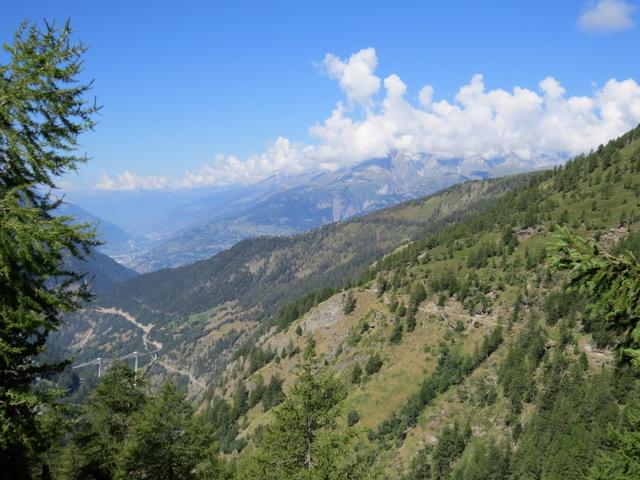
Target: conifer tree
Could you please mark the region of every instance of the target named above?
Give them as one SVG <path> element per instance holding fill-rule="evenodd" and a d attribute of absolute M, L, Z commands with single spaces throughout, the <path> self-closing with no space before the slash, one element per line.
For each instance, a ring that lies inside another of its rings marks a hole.
<path fill-rule="evenodd" d="M 262 399 L 262 403 L 266 411 L 282 403 L 284 399 L 284 393 L 282 390 L 282 380 L 277 374 L 272 375 L 269 383 L 266 387 Z"/>
<path fill-rule="evenodd" d="M 143 408 L 146 399 L 143 390 L 144 385 L 141 378 L 124 363 L 118 363 L 109 369 L 93 392 L 88 402 L 83 406 L 81 415 L 75 424 L 70 441 L 63 453 L 62 475 L 68 479 L 103 478 L 114 478 L 117 458 L 133 420 L 133 416 Z"/>
<path fill-rule="evenodd" d="M 498 444 L 492 439 L 480 438 L 471 445 L 471 448 L 467 448 L 462 459 L 455 467 L 450 478 L 453 480 L 503 480 L 508 478 L 509 472 L 509 448 Z"/>
<path fill-rule="evenodd" d="M 236 388 L 234 395 L 233 402 L 233 406 L 234 414 L 236 418 L 242 416 L 248 410 L 249 406 L 249 394 L 243 381 L 240 380 Z"/>
<path fill-rule="evenodd" d="M 207 448 L 212 444 L 212 433 L 200 417 L 194 415 L 194 408 L 185 398 L 184 394 L 179 391 L 171 384 L 164 384 L 156 396 L 151 398 L 140 413 L 134 419 L 133 424 L 120 452 L 115 478 L 125 480 L 147 479 L 164 480 L 187 480 L 196 478 L 196 466 L 208 461 Z"/>
<path fill-rule="evenodd" d="M 349 290 L 343 300 L 343 312 L 346 316 L 347 315 L 351 314 L 355 309 L 356 305 L 356 300 L 351 290 Z"/>
<path fill-rule="evenodd" d="M 4 45 L 8 61 L 0 66 L 0 420 L 2 427 L 0 442 L 0 463 L 11 479 L 28 478 L 37 461 L 38 452 L 45 450 L 41 433 L 42 411 L 47 399 L 32 388 L 34 381 L 45 374 L 62 370 L 64 363 L 55 365 L 41 363 L 37 358 L 43 350 L 49 333 L 60 325 L 61 313 L 75 310 L 89 295 L 79 276 L 64 267 L 64 256 L 84 257 L 96 242 L 87 225 L 72 225 L 70 217 L 55 217 L 51 215 L 60 202 L 54 195 L 56 177 L 77 169 L 87 158 L 76 154 L 79 136 L 94 126 L 93 118 L 98 109 L 84 99 L 91 85 L 80 81 L 84 45 L 73 42 L 69 22 L 61 28 L 49 24 L 41 31 L 37 26 L 25 23 L 20 26 L 11 45 Z"/>
<path fill-rule="evenodd" d="M 362 375 L 362 369 L 359 363 L 356 363 L 352 369 L 350 379 L 352 384 L 360 384 Z"/>
<path fill-rule="evenodd" d="M 640 478 L 640 402 L 637 394 L 640 393 L 636 390 L 633 401 L 623 411 L 619 425 L 615 426 L 610 426 L 608 438 L 605 447 L 592 466 L 589 477 L 590 480 L 612 480 L 636 478 Z"/>
<path fill-rule="evenodd" d="M 372 375 L 378 372 L 381 368 L 383 364 L 382 360 L 378 354 L 373 354 L 368 360 L 366 364 L 365 369 L 367 375 Z"/>
<path fill-rule="evenodd" d="M 566 228 L 561 228 L 556 238 L 556 254 L 552 260 L 554 267 L 572 271 L 572 277 L 569 288 L 587 293 L 590 299 L 590 312 L 587 322 L 591 330 L 600 331 L 617 337 L 620 352 L 636 366 L 640 367 L 640 265 L 633 253 L 627 251 L 614 255 L 604 250 L 591 240 L 572 235 Z"/>
<path fill-rule="evenodd" d="M 284 403 L 274 411 L 274 422 L 265 430 L 258 458 L 261 479 L 336 479 L 345 478 L 345 470 L 350 467 L 346 464 L 344 447 L 348 439 L 335 432 L 337 418 L 342 397 L 342 387 L 319 362 L 311 343 L 305 351 L 296 382 L 289 392 Z"/>

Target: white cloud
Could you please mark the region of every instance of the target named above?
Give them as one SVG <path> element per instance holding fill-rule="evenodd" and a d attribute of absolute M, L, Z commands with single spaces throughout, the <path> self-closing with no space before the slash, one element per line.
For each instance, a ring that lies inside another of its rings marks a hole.
<path fill-rule="evenodd" d="M 292 174 L 314 170 L 333 170 L 397 151 L 439 159 L 460 158 L 473 165 L 497 158 L 506 158 L 512 166 L 533 168 L 588 151 L 640 124 L 640 85 L 631 79 L 620 81 L 613 78 L 600 88 L 594 87 L 590 96 L 569 96 L 558 80 L 552 77 L 543 78 L 535 90 L 515 86 L 510 90 L 499 89 L 487 90 L 481 74 L 474 75 L 468 84 L 462 86 L 452 100 L 437 99 L 433 88 L 427 84 L 418 92 L 418 102 L 412 101 L 406 85 L 398 75 L 393 74 L 382 80 L 375 75 L 376 53 L 372 48 L 355 53 L 346 61 L 329 54 L 325 59 L 328 74 L 339 81 L 346 94 L 347 104 L 338 102 L 329 117 L 308 129 L 314 142 L 307 144 L 295 144 L 283 137 L 277 138 L 263 153 L 242 159 L 229 155 L 216 154 L 212 162 L 195 171 L 185 173 L 181 178 L 143 177 L 126 171 L 113 179 L 103 175 L 97 187 L 108 190 L 146 188 L 184 188 L 254 182 L 276 174 Z M 365 108 L 357 111 L 350 108 L 354 103 Z"/>
<path fill-rule="evenodd" d="M 323 64 L 329 76 L 337 80 L 342 88 L 345 92 L 349 101 L 360 105 L 364 107 L 369 107 L 372 102 L 372 96 L 376 94 L 380 88 L 380 79 L 376 76 L 373 73 L 377 66 L 377 56 L 374 48 L 369 47 L 353 54 L 347 61 L 343 61 L 339 58 L 332 54 L 327 54 L 324 59 Z"/>
<path fill-rule="evenodd" d="M 419 93 L 418 97 L 421 103 L 424 107 L 428 107 L 431 103 L 434 91 L 433 87 L 429 85 L 424 85 L 426 86 L 423 86 Z"/>
<path fill-rule="evenodd" d="M 171 189 L 203 187 L 217 185 L 245 184 L 257 181 L 278 173 L 294 174 L 309 171 L 316 165 L 311 153 L 312 147 L 303 145 L 294 145 L 287 138 L 279 137 L 262 154 L 250 156 L 242 160 L 232 155 L 217 154 L 210 163 L 203 166 L 194 172 L 186 171 L 181 178 L 172 178 L 164 176 L 142 176 L 126 171 L 118 175 L 115 180 L 103 172 L 95 188 L 101 190 Z"/>
<path fill-rule="evenodd" d="M 566 91 L 555 78 L 551 77 L 547 77 L 539 83 L 541 90 L 547 95 L 552 98 L 560 98 Z"/>
<path fill-rule="evenodd" d="M 182 179 L 175 182 L 173 186 L 182 187 L 192 187 L 214 185 L 221 185 L 237 183 L 247 183 L 270 176 L 277 173 L 284 172 L 291 174 L 300 173 L 309 170 L 315 165 L 311 156 L 307 154 L 312 148 L 304 145 L 294 145 L 287 139 L 279 136 L 267 149 L 263 154 L 250 156 L 243 160 L 231 155 L 227 156 L 220 154 L 216 155 L 211 163 L 194 172 L 187 172 Z"/>
<path fill-rule="evenodd" d="M 147 190 L 155 190 L 168 188 L 174 186 L 169 178 L 164 176 L 143 176 L 127 171 L 117 175 L 115 180 L 110 177 L 105 173 L 102 174 L 95 188 L 101 190 L 123 190 L 128 191 L 140 189 Z"/>
<path fill-rule="evenodd" d="M 634 26 L 633 14 L 637 8 L 623 0 L 599 0 L 595 3 L 592 3 L 587 10 L 584 11 L 578 20 L 578 26 L 585 31 L 604 32 L 609 32 L 629 29 Z"/>
<path fill-rule="evenodd" d="M 113 190 L 118 189 L 118 186 L 114 180 L 105 172 L 103 172 L 99 179 L 97 184 L 95 186 L 96 189 L 103 190 Z"/>

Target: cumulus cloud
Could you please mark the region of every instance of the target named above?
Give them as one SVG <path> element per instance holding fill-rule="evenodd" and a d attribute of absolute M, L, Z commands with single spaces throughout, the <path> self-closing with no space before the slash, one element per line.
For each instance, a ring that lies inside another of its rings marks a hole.
<path fill-rule="evenodd" d="M 622 0 L 599 0 L 588 7 L 578 19 L 578 24 L 580 28 L 586 31 L 603 32 L 609 32 L 629 29 L 634 26 L 633 14 L 635 13 L 636 7 Z"/>
<path fill-rule="evenodd" d="M 374 48 L 367 48 L 353 54 L 348 60 L 344 61 L 332 54 L 327 54 L 324 59 L 323 64 L 329 76 L 337 80 L 342 88 L 345 92 L 349 101 L 356 104 L 366 107 L 372 106 L 372 96 L 376 94 L 380 88 L 380 79 L 373 73 L 377 67 L 378 59 Z"/>
<path fill-rule="evenodd" d="M 636 126 L 640 121 L 640 85 L 631 79 L 621 81 L 611 79 L 587 96 L 569 96 L 558 80 L 552 77 L 542 79 L 535 90 L 515 86 L 511 90 L 499 89 L 487 90 L 483 75 L 477 74 L 458 90 L 453 99 L 438 99 L 432 86 L 424 85 L 412 96 L 406 85 L 396 73 L 382 79 L 375 75 L 377 60 L 376 51 L 370 48 L 356 53 L 346 60 L 330 55 L 325 56 L 326 74 L 338 81 L 345 93 L 346 102 L 339 101 L 328 118 L 308 129 L 313 141 L 307 144 L 295 144 L 283 137 L 277 138 L 263 153 L 245 158 L 219 154 L 208 164 L 179 178 L 143 177 L 127 171 L 114 179 L 104 175 L 97 188 L 108 189 L 163 188 L 184 188 L 254 182 L 276 174 L 293 174 L 317 170 L 333 170 L 370 159 L 383 157 L 393 152 L 438 159 L 457 158 L 474 165 L 497 159 L 507 160 L 509 165 L 520 168 L 534 168 L 559 162 L 571 156 L 586 152 Z"/>

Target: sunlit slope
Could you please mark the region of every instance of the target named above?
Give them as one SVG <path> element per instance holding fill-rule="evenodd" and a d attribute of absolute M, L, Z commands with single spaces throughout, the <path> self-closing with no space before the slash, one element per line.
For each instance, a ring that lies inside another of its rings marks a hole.
<path fill-rule="evenodd" d="M 272 317 L 279 307 L 309 292 L 324 288 L 336 288 L 357 277 L 375 260 L 403 245 L 443 228 L 467 214 L 482 210 L 507 191 L 527 182 L 527 175 L 521 175 L 502 179 L 470 182 L 450 188 L 428 197 L 347 221 L 324 226 L 303 234 L 285 237 L 265 237 L 244 241 L 209 259 L 182 267 L 145 274 L 123 283 L 107 295 L 97 297 L 96 306 L 120 309 L 135 317 L 142 324 L 154 325 L 152 336 L 163 343 L 162 354 L 203 381 L 212 379 L 217 368 L 222 365 L 239 344 Z M 90 328 L 101 344 L 118 344 L 116 351 L 133 350 L 126 337 L 108 338 L 112 333 L 109 322 L 98 321 L 91 309 L 73 319 L 61 336 L 60 343 L 63 348 L 73 345 L 73 339 Z M 86 349 L 71 349 L 79 360 L 88 360 L 87 355 L 111 355 L 88 340 Z M 166 372 L 156 367 L 155 372 L 160 379 Z"/>
<path fill-rule="evenodd" d="M 587 317 L 589 299 L 563 291 L 567 276 L 548 268 L 548 257 L 552 252 L 559 225 L 581 235 L 593 237 L 606 249 L 640 251 L 640 226 L 636 224 L 640 203 L 640 132 L 636 129 L 590 155 L 573 160 L 564 168 L 529 176 L 527 184 L 511 190 L 488 206 L 412 243 L 372 265 L 356 285 L 335 294 L 283 328 L 271 330 L 228 366 L 219 385 L 208 392 L 204 407 L 220 411 L 220 397 L 232 408 L 240 385 L 248 390 L 251 399 L 256 387 L 280 378 L 285 393 L 294 380 L 305 343 L 312 338 L 321 357 L 345 386 L 342 428 L 350 428 L 358 435 L 357 452 L 372 455 L 372 478 L 486 478 L 470 476 L 473 468 L 497 468 L 478 452 L 493 450 L 496 460 L 507 458 L 508 469 L 491 478 L 584 478 L 598 451 L 603 448 L 608 423 L 612 422 L 637 384 L 635 377 L 616 365 L 614 351 L 616 332 Z M 235 440 L 220 433 L 222 446 L 230 450 L 244 447 L 240 455 L 250 455 L 259 440 L 261 427 L 271 420 L 270 406 L 254 400 L 236 423 Z M 382 213 L 416 219 L 420 205 Z M 418 476 L 428 468 L 434 477 Z M 352 297 L 356 304 L 352 312 L 347 305 Z M 448 441 L 456 447 L 443 451 Z"/>

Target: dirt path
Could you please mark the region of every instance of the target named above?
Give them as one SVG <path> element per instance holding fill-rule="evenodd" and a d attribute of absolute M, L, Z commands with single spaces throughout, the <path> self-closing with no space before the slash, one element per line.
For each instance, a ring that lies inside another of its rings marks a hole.
<path fill-rule="evenodd" d="M 145 349 L 150 353 L 155 353 L 160 351 L 163 347 L 162 342 L 156 341 L 149 339 L 149 335 L 154 326 L 155 325 L 145 325 L 137 321 L 135 317 L 123 310 L 112 307 L 109 308 L 101 307 L 94 310 L 103 313 L 117 315 L 123 318 L 144 332 L 142 338 Z M 170 364 L 165 361 L 158 359 L 158 363 L 164 367 L 167 371 L 173 372 L 188 377 L 191 383 L 203 389 L 207 387 L 201 382 L 189 371 L 179 369 Z M 149 349 L 149 345 L 153 345 L 153 349 Z"/>
<path fill-rule="evenodd" d="M 97 312 L 117 315 L 123 318 L 144 332 L 142 338 L 145 349 L 150 350 L 148 346 L 149 344 L 153 345 L 154 349 L 158 351 L 162 349 L 163 345 L 162 343 L 157 341 L 149 340 L 148 336 L 154 325 L 145 325 L 140 323 L 130 314 L 120 309 L 114 308 L 113 307 L 109 308 L 100 307 L 95 309 Z"/>
<path fill-rule="evenodd" d="M 179 369 L 173 366 L 162 360 L 157 360 L 166 370 L 180 374 L 184 376 L 187 376 L 192 383 L 203 389 L 207 387 L 203 383 L 196 379 L 194 375 L 187 371 Z"/>

